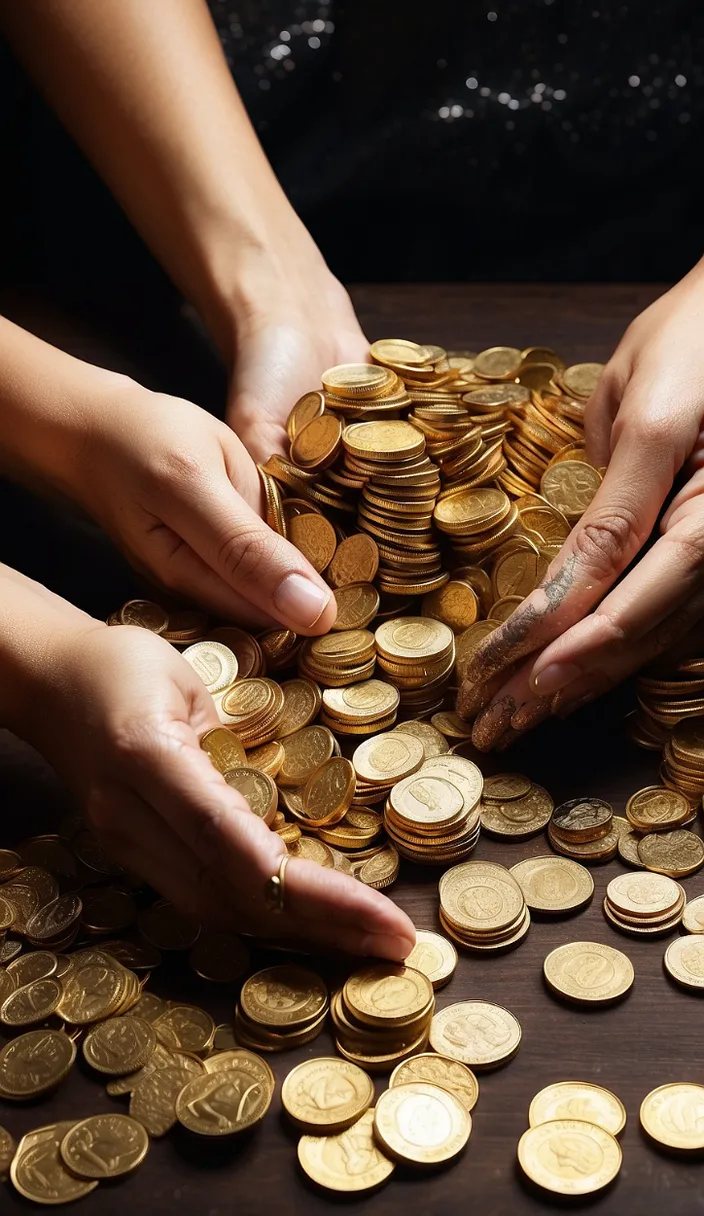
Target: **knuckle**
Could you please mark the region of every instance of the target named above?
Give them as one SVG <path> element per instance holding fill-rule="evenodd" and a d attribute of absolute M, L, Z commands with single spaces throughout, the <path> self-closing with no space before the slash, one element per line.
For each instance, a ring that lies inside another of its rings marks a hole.
<path fill-rule="evenodd" d="M 205 472 L 200 458 L 184 446 L 172 448 L 165 452 L 161 452 L 155 455 L 151 469 L 152 479 L 158 488 L 175 485 L 184 486 L 198 485 L 202 480 Z"/>
<path fill-rule="evenodd" d="M 272 541 L 263 527 L 247 527 L 235 531 L 222 543 L 218 556 L 219 563 L 228 578 L 234 583 L 238 581 L 244 583 L 257 578 L 265 564 L 275 561 L 278 544 Z"/>
<path fill-rule="evenodd" d="M 704 529 L 698 521 L 687 519 L 683 519 L 660 539 L 659 545 L 667 544 L 677 550 L 687 568 L 694 569 L 702 569 L 704 565 Z"/>
<path fill-rule="evenodd" d="M 638 522 L 632 510 L 622 506 L 612 509 L 608 515 L 595 515 L 584 523 L 574 534 L 573 551 L 579 564 L 600 580 L 611 580 L 620 573 L 639 543 Z"/>

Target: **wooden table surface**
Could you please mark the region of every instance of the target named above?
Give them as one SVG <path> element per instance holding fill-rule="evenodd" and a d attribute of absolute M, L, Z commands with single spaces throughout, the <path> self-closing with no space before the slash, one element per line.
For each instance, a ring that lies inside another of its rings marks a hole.
<path fill-rule="evenodd" d="M 651 1088 L 672 1080 L 704 1080 L 703 1024 L 698 999 L 673 987 L 662 970 L 666 940 L 636 940 L 618 934 L 606 922 L 600 908 L 606 883 L 624 867 L 617 861 L 593 869 L 597 892 L 589 909 L 566 920 L 534 922 L 526 941 L 514 952 L 493 958 L 462 955 L 453 981 L 438 994 L 438 1007 L 463 999 L 488 1000 L 507 1006 L 519 1019 L 524 1033 L 520 1052 L 505 1068 L 482 1076 L 469 1149 L 452 1169 L 426 1177 L 398 1170 L 388 1185 L 372 1197 L 345 1202 L 345 1210 L 411 1216 L 468 1210 L 486 1216 L 524 1216 L 556 1206 L 527 1189 L 516 1166 L 516 1144 L 526 1126 L 529 1101 L 543 1085 L 561 1079 L 580 1079 L 610 1086 L 627 1106 L 628 1124 L 622 1138 L 624 1165 L 613 1188 L 587 1205 L 600 1216 L 654 1216 L 666 1205 L 668 1216 L 688 1216 L 704 1208 L 702 1163 L 666 1157 L 645 1141 L 637 1122 L 640 1101 Z M 368 336 L 401 336 L 476 349 L 494 343 L 554 345 L 568 360 L 606 359 L 630 319 L 662 290 L 651 286 L 449 286 L 359 286 L 352 293 Z M 80 1204 L 86 1216 L 117 1216 L 128 1208 L 138 1216 L 246 1216 L 256 1212 L 312 1216 L 330 1211 L 335 1200 L 309 1186 L 296 1167 L 296 1135 L 285 1125 L 277 1094 L 262 1128 L 214 1157 L 178 1134 L 154 1143 L 137 1175 L 113 1187 L 102 1186 Z M 625 737 L 620 722 L 634 695 L 628 687 L 565 724 L 547 725 L 521 744 L 501 765 L 523 771 L 548 788 L 556 800 L 589 793 L 607 798 L 619 814 L 629 793 L 655 779 L 658 756 L 638 751 Z M 581 939 L 607 943 L 626 951 L 635 966 L 635 986 L 626 1000 L 613 1008 L 584 1011 L 550 997 L 542 981 L 542 959 L 558 944 Z M 0 800 L 4 845 L 50 826 L 68 805 L 67 797 L 34 754 L 0 733 Z M 68 1083 L 49 1100 L 30 1106 L 0 1104 L 0 1121 L 17 1136 L 45 1121 L 125 1108 L 105 1095 L 103 1086 L 78 1065 Z M 128 350 L 112 337 L 82 328 L 72 332 L 65 318 L 43 324 L 43 333 L 61 333 L 77 349 L 172 385 L 174 366 L 158 363 L 168 350 L 163 331 L 140 330 L 140 341 Z M 391 895 L 420 927 L 437 927 L 437 871 L 405 864 Z M 202 1003 L 220 1021 L 230 1014 L 236 994 L 192 979 L 178 965 L 153 977 L 153 989 Z M 509 846 L 482 837 L 474 856 L 509 864 L 550 851 L 544 837 Z M 332 1049 L 327 1031 L 310 1046 L 271 1058 L 279 1082 L 296 1062 Z M 13 1190 L 0 1191 L 0 1212 L 28 1206 Z M 704 891 L 704 873 L 683 881 L 689 897 Z M 191 382 L 198 384 L 199 365 L 189 371 Z M 487 772 L 500 767 L 488 760 Z"/>

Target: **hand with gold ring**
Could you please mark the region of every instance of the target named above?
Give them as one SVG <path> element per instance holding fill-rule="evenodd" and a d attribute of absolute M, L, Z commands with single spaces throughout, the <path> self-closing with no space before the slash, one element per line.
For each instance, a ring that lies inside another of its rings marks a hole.
<path fill-rule="evenodd" d="M 52 660 L 38 668 L 26 719 L 12 725 L 42 751 L 78 797 L 92 830 L 116 861 L 141 875 L 160 893 L 207 924 L 359 954 L 402 960 L 416 941 L 411 921 L 389 898 L 350 877 L 303 859 L 288 858 L 283 840 L 254 815 L 240 795 L 226 783 L 199 745 L 201 734 L 218 723 L 211 696 L 190 667 L 169 644 L 145 630 L 128 627 L 110 628 L 65 605 L 65 618 L 47 624 L 46 636 L 52 637 Z M 267 894 L 278 888 L 275 904 L 267 906 Z"/>

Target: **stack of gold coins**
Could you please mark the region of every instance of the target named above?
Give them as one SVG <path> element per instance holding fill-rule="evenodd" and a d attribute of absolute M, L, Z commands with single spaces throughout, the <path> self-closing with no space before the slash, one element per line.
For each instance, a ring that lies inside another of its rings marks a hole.
<path fill-rule="evenodd" d="M 643 834 L 659 831 L 669 831 L 683 826 L 691 822 L 696 816 L 689 799 L 678 791 L 665 787 L 655 785 L 646 787 L 631 795 L 627 802 L 625 810 L 626 816 L 633 831 Z"/>
<path fill-rule="evenodd" d="M 366 629 L 353 629 L 329 634 L 304 640 L 298 660 L 299 672 L 324 687 L 341 687 L 371 678 L 374 674 L 376 659 L 374 635 Z"/>
<path fill-rule="evenodd" d="M 670 932 L 678 926 L 681 921 L 686 902 L 685 892 L 679 883 L 664 875 L 652 873 L 621 874 L 608 884 L 603 905 L 604 915 L 612 926 L 622 932 L 636 936 L 656 936 Z"/>
<path fill-rule="evenodd" d="M 387 1072 L 408 1057 L 424 1050 L 427 1044 L 429 1027 L 435 1007 L 435 998 L 431 982 L 420 972 L 402 965 L 378 964 L 355 972 L 332 998 L 331 1011 L 338 1051 L 346 1059 L 371 1072 Z"/>
<path fill-rule="evenodd" d="M 530 914 L 520 885 L 505 867 L 494 863 L 482 862 L 465 862 L 446 871 L 439 883 L 440 907 L 439 913 L 441 924 L 451 938 L 465 949 L 479 953 L 498 953 L 514 948 L 524 940 L 530 928 Z"/>
<path fill-rule="evenodd" d="M 363 803 L 376 803 L 384 800 L 395 783 L 416 772 L 425 761 L 425 751 L 422 741 L 395 728 L 393 731 L 382 733 L 359 744 L 351 757 L 356 774 L 356 797 Z"/>
<path fill-rule="evenodd" d="M 699 804 L 704 793 L 704 719 L 697 717 L 686 719 L 676 725 L 664 748 L 663 755 L 662 777 L 665 784 L 680 791 L 693 803 Z"/>
<path fill-rule="evenodd" d="M 400 617 L 395 620 L 383 622 L 375 632 L 378 665 L 390 683 L 399 690 L 400 703 L 405 712 L 426 713 L 441 707 L 455 663 L 455 644 L 453 631 L 440 621 L 421 617 Z"/>
<path fill-rule="evenodd" d="M 451 537 L 456 554 L 461 560 L 471 563 L 491 552 L 511 536 L 518 524 L 518 510 L 503 490 L 489 487 L 479 487 L 472 489 L 461 489 L 441 497 L 437 502 L 434 513 L 434 522 L 439 530 Z"/>
<path fill-rule="evenodd" d="M 321 1033 L 327 1016 L 329 1001 L 327 987 L 316 973 L 290 964 L 268 968 L 248 978 L 242 988 L 235 1015 L 235 1033 L 238 1042 L 245 1047 L 271 1052 L 285 1050 L 310 1042 Z"/>
<path fill-rule="evenodd" d="M 387 799 L 384 818 L 387 833 L 401 855 L 410 860 L 424 864 L 442 864 L 459 861 L 469 856 L 474 849 L 480 833 L 479 808 L 483 779 L 480 771 L 474 763 L 458 755 L 448 754 L 425 761 L 419 770 L 395 783 Z"/>
<path fill-rule="evenodd" d="M 637 709 L 628 719 L 629 733 L 634 741 L 647 749 L 659 751 L 666 745 L 674 729 L 681 723 L 704 716 L 704 659 L 696 657 L 677 659 L 666 655 L 644 671 L 638 678 L 636 685 L 637 699 Z"/>
<path fill-rule="evenodd" d="M 501 773 L 484 779 L 480 810 L 481 826 L 489 834 L 496 837 L 517 840 L 526 839 L 542 831 L 550 821 L 554 807 L 553 801 L 547 791 L 520 773 Z"/>
<path fill-rule="evenodd" d="M 322 696 L 321 722 L 339 735 L 369 735 L 386 729 L 395 723 L 400 701 L 398 689 L 392 683 L 373 678 L 342 687 L 325 689 Z"/>
<path fill-rule="evenodd" d="M 254 748 L 275 739 L 284 713 L 284 698 L 279 684 L 270 679 L 260 677 L 236 681 L 222 696 L 222 708 L 227 717 L 226 724 L 232 727 L 245 748 Z"/>
<path fill-rule="evenodd" d="M 578 861 L 586 863 L 611 860 L 616 854 L 621 833 L 628 831 L 630 826 L 626 820 L 614 816 L 611 806 L 603 800 L 592 797 L 570 799 L 553 810 L 548 829 L 548 837 L 553 848 L 558 852 Z"/>

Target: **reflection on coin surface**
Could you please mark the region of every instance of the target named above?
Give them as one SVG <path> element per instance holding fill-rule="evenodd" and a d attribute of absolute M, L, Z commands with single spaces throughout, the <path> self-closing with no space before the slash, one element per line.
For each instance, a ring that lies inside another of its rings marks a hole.
<path fill-rule="evenodd" d="M 319 1185 L 333 1191 L 357 1193 L 370 1190 L 382 1184 L 394 1172 L 395 1164 L 383 1154 L 377 1145 L 373 1134 L 374 1110 L 367 1110 L 358 1121 L 346 1130 L 336 1135 L 322 1136 L 303 1135 L 298 1144 L 298 1159 L 305 1173 Z"/>
<path fill-rule="evenodd" d="M 473 1109 L 479 1097 L 479 1085 L 476 1077 L 468 1067 L 460 1062 L 433 1052 L 416 1054 L 396 1067 L 389 1078 L 389 1087 L 416 1081 L 435 1085 L 452 1093 L 469 1112 Z"/>
<path fill-rule="evenodd" d="M 403 1162 L 428 1166 L 450 1161 L 462 1151 L 468 1141 L 472 1126 L 470 1114 L 451 1093 L 436 1086 L 422 1082 L 409 1082 L 387 1090 L 379 1097 L 374 1118 L 375 1133 L 385 1151 Z"/>
<path fill-rule="evenodd" d="M 281 1093 L 282 1104 L 290 1118 L 301 1127 L 340 1132 L 358 1120 L 374 1100 L 374 1087 L 370 1077 L 354 1064 L 338 1058 L 316 1058 L 304 1062 L 292 1070 L 284 1081 Z"/>
<path fill-rule="evenodd" d="M 648 1135 L 665 1147 L 678 1150 L 704 1151 L 704 1086 L 692 1083 L 669 1083 L 656 1088 L 645 1097 L 640 1108 L 640 1121 Z"/>
<path fill-rule="evenodd" d="M 614 948 L 594 942 L 573 942 L 557 948 L 546 957 L 544 964 L 544 975 L 549 988 L 554 992 L 576 1002 L 590 1004 L 609 1003 L 625 996 L 632 986 L 634 979 L 634 968 L 627 956 Z"/>
<path fill-rule="evenodd" d="M 487 1002 L 468 1001 L 456 1003 L 435 1014 L 431 1023 L 430 1042 L 435 1051 L 466 1064 L 477 1070 L 494 1068 L 507 1061 L 519 1050 L 521 1039 L 521 1027 L 514 1015 L 504 1008 Z"/>
<path fill-rule="evenodd" d="M 518 1159 L 523 1171 L 536 1185 L 560 1195 L 575 1196 L 590 1194 L 607 1186 L 617 1176 L 622 1160 L 621 1149 L 616 1139 L 602 1128 L 590 1123 L 576 1120 L 557 1120 L 532 1127 L 522 1135 L 518 1147 Z"/>
<path fill-rule="evenodd" d="M 625 1126 L 627 1117 L 625 1108 L 616 1095 L 601 1087 L 584 1082 L 564 1081 L 547 1086 L 532 1099 L 529 1112 L 530 1127 L 556 1120 L 579 1120 L 597 1125 L 617 1137 Z"/>

